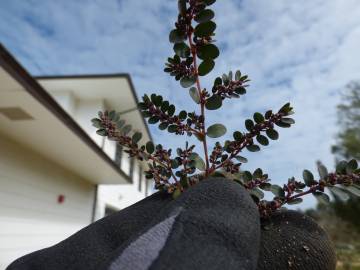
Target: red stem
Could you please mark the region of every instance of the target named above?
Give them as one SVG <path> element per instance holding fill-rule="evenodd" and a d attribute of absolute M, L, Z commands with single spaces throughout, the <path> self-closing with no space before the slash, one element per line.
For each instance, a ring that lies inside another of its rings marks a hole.
<path fill-rule="evenodd" d="M 319 188 L 319 185 L 315 185 L 311 187 L 306 191 L 299 193 L 296 194 L 292 196 L 287 197 L 284 201 L 283 204 L 285 204 L 295 199 L 311 193 L 315 191 Z"/>
<path fill-rule="evenodd" d="M 216 170 L 217 169 L 221 168 L 225 163 L 232 159 L 238 154 L 247 146 L 248 146 L 251 140 L 251 138 L 255 137 L 260 131 L 266 131 L 269 127 L 270 129 L 271 125 L 281 118 L 283 115 L 279 113 L 273 115 L 270 119 L 262 123 L 258 124 L 254 127 L 254 130 L 249 133 L 246 133 L 244 137 L 245 138 L 241 146 L 240 146 L 235 150 L 230 155 L 227 159 L 218 165 L 216 166 L 213 164 L 209 171 L 209 174 Z"/>
<path fill-rule="evenodd" d="M 205 158 L 206 167 L 205 172 L 205 176 L 206 178 L 209 174 L 209 162 L 207 145 L 205 127 L 205 101 L 203 96 L 201 93 L 201 87 L 198 73 L 196 57 L 196 47 L 192 42 L 192 32 L 189 32 L 188 37 L 188 39 L 190 46 L 193 58 L 193 63 L 195 71 L 196 80 L 196 84 L 198 92 L 200 98 L 201 114 L 203 121 L 203 127 L 200 131 L 201 136 L 202 134 L 204 152 Z"/>

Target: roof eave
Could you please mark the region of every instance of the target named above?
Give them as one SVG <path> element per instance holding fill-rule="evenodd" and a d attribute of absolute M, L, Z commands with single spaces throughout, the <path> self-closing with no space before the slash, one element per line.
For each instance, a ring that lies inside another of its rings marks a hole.
<path fill-rule="evenodd" d="M 47 92 L 17 61 L 6 49 L 0 42 L 0 65 L 32 96 L 50 112 L 55 116 L 75 134 L 105 162 L 109 164 L 116 172 L 128 182 L 131 183 L 130 177 L 124 173 L 114 161 L 108 156 L 102 150 L 73 119 Z M 134 98 L 137 98 L 134 89 L 132 88 L 134 94 Z"/>

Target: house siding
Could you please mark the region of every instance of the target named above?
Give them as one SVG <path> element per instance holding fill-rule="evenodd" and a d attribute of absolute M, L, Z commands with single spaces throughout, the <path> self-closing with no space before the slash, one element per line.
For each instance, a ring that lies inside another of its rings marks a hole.
<path fill-rule="evenodd" d="M 121 210 L 145 198 L 146 194 L 145 188 L 139 188 L 145 186 L 145 174 L 140 172 L 141 168 L 140 164 L 137 160 L 133 160 L 132 173 L 131 172 L 133 184 L 111 185 L 98 185 L 97 202 L 95 212 L 95 221 L 105 216 L 106 214 L 105 212 L 107 207 L 109 207 L 115 211 Z M 128 154 L 123 153 L 121 161 L 126 160 L 126 162 L 129 162 Z M 129 164 L 129 175 L 130 173 L 130 162 Z"/>
<path fill-rule="evenodd" d="M 10 262 L 19 257 L 33 251 L 53 245 L 67 237 L 90 223 L 94 196 L 94 186 L 83 179 L 28 149 L 0 135 L 0 269 L 4 269 Z M 64 203 L 58 203 L 58 195 L 64 195 Z"/>

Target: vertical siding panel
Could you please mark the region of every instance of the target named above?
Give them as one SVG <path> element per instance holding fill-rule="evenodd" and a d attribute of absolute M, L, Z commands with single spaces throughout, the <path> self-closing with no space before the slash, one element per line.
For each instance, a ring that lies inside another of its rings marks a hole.
<path fill-rule="evenodd" d="M 0 137 L 0 255 L 0 269 L 4 269 L 10 262 L 19 257 L 33 251 L 53 245 L 67 237 L 90 223 L 93 203 L 94 185 L 88 183 L 76 175 L 58 166 L 54 163 L 23 147 L 5 138 Z M 59 195 L 65 195 L 64 203 L 58 203 L 57 199 Z"/>

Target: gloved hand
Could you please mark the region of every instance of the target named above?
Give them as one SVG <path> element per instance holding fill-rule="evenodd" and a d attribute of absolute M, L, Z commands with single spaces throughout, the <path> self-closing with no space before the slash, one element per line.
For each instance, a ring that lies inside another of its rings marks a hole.
<path fill-rule="evenodd" d="M 52 270 L 67 269 L 131 270 L 194 269 L 199 270 L 224 269 L 245 270 L 319 269 L 330 270 L 335 269 L 335 256 L 325 232 L 311 219 L 299 213 L 292 211 L 275 214 L 270 220 L 262 221 L 261 227 L 257 208 L 246 190 L 238 183 L 220 178 L 213 178 L 201 182 L 184 193 L 175 200 L 165 194 L 157 193 L 117 213 L 97 221 L 56 245 L 30 254 L 17 260 L 9 266 L 7 270 Z"/>
<path fill-rule="evenodd" d="M 127 269 L 136 270 L 149 269 L 154 270 L 167 269 L 195 269 L 199 270 L 224 269 L 249 270 L 256 269 L 260 239 L 260 220 L 256 206 L 246 191 L 237 183 L 226 179 L 214 178 L 202 182 L 191 188 L 175 200 L 160 193 L 155 194 L 117 213 L 102 219 L 88 226 L 67 239 L 54 246 L 32 253 L 17 260 L 9 266 L 7 270 L 32 270 L 87 269 L 108 270 Z"/>
<path fill-rule="evenodd" d="M 271 219 L 262 221 L 260 253 L 258 263 L 258 270 L 283 270 L 287 269 L 302 270 L 335 270 L 336 266 L 336 256 L 332 245 L 325 231 L 311 218 L 301 213 L 294 211 L 285 210 L 274 214 Z"/>

